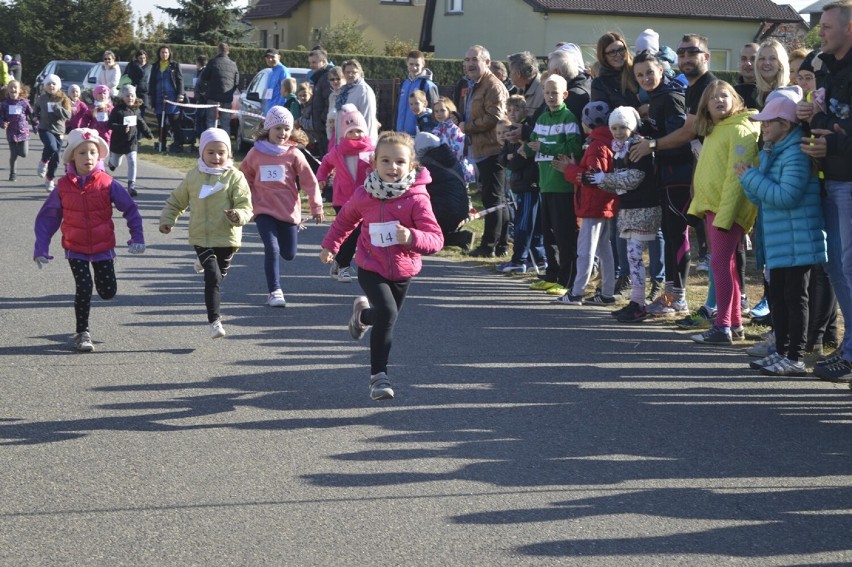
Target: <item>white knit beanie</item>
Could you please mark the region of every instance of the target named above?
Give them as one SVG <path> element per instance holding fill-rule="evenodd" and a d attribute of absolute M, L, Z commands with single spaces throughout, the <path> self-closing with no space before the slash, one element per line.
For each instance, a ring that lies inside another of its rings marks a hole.
<path fill-rule="evenodd" d="M 638 112 L 635 108 L 628 106 L 621 106 L 612 111 L 609 117 L 609 126 L 620 125 L 627 127 L 631 132 L 635 132 L 641 119 Z"/>
<path fill-rule="evenodd" d="M 659 34 L 652 29 L 646 29 L 641 32 L 637 38 L 635 45 L 635 50 L 637 54 L 647 50 L 651 52 L 651 54 L 655 54 L 660 51 Z"/>
<path fill-rule="evenodd" d="M 203 153 L 206 145 L 212 142 L 224 142 L 228 151 L 228 156 L 232 157 L 231 142 L 229 134 L 220 128 L 209 128 L 201 134 L 199 142 L 199 156 L 203 158 Z"/>

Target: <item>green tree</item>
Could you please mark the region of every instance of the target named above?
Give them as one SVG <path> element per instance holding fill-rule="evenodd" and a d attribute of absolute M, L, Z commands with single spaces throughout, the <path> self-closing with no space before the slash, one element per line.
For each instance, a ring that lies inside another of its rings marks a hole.
<path fill-rule="evenodd" d="M 391 40 L 385 42 L 384 55 L 394 57 L 406 57 L 409 52 L 418 49 L 418 46 L 415 42 L 404 40 L 395 35 Z"/>
<path fill-rule="evenodd" d="M 13 0 L 8 5 L 4 5 L 0 26 L 5 52 L 22 54 L 25 82 L 31 82 L 35 75 L 50 59 L 67 59 L 98 60 L 105 49 L 120 50 L 125 49 L 132 44 L 132 11 L 127 0 Z"/>
<path fill-rule="evenodd" d="M 168 27 L 168 42 L 182 44 L 216 45 L 221 42 L 227 42 L 233 45 L 239 45 L 243 43 L 247 34 L 247 29 L 241 20 L 245 10 L 232 6 L 234 0 L 178 0 L 179 8 L 169 8 L 156 5 L 173 19 L 174 23 Z"/>
<path fill-rule="evenodd" d="M 819 25 L 815 25 L 810 29 L 805 37 L 804 43 L 806 47 L 812 49 L 818 49 L 821 45 L 821 40 L 819 37 Z"/>
<path fill-rule="evenodd" d="M 320 43 L 326 51 L 330 52 L 352 54 L 373 54 L 375 50 L 371 43 L 365 40 L 358 20 L 352 20 L 344 19 L 339 22 L 323 27 L 320 34 Z"/>
<path fill-rule="evenodd" d="M 138 18 L 135 33 L 135 43 L 163 44 L 168 42 L 168 33 L 167 26 L 162 22 L 155 20 L 151 12 L 150 12 Z"/>

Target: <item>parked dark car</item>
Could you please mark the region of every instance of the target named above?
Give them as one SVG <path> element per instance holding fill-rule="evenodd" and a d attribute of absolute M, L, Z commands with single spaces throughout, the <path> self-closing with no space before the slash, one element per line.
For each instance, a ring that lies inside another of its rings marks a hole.
<path fill-rule="evenodd" d="M 48 75 L 53 74 L 57 75 L 61 81 L 61 90 L 67 94 L 68 88 L 73 84 L 77 84 L 84 88 L 83 83 L 87 73 L 95 64 L 91 62 L 76 60 L 51 60 L 37 75 L 31 91 L 31 100 L 34 101 L 42 93 L 44 80 Z"/>

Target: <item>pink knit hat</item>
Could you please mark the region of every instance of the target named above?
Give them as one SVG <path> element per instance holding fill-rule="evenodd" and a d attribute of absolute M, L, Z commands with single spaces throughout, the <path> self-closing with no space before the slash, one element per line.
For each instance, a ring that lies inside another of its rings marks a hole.
<path fill-rule="evenodd" d="M 281 106 L 273 106 L 267 113 L 264 122 L 263 130 L 269 130 L 276 125 L 283 124 L 292 128 L 294 121 L 293 116 L 289 110 Z"/>
<path fill-rule="evenodd" d="M 110 93 L 110 90 L 108 86 L 100 84 L 94 87 L 92 92 L 95 97 L 101 96 L 101 95 Z"/>
<path fill-rule="evenodd" d="M 212 142 L 221 142 L 225 143 L 228 150 L 228 156 L 232 157 L 231 142 L 229 134 L 223 130 L 218 128 L 209 128 L 201 134 L 199 142 L 199 156 L 203 158 L 203 153 L 206 145 Z"/>
<path fill-rule="evenodd" d="M 341 131 L 341 137 L 346 137 L 347 133 L 352 130 L 359 130 L 366 136 L 369 132 L 365 119 L 354 104 L 344 104 L 340 110 L 339 122 Z"/>

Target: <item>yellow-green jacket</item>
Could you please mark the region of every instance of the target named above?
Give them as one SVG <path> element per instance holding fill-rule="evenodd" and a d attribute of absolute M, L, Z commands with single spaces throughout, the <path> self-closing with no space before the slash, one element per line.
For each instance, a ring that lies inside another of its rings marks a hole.
<path fill-rule="evenodd" d="M 760 131 L 760 124 L 747 118 L 756 111 L 747 110 L 729 117 L 716 124 L 711 133 L 704 139 L 693 180 L 694 194 L 688 213 L 703 218 L 706 212 L 716 213 L 713 226 L 727 230 L 735 223 L 748 232 L 754 224 L 758 208 L 746 198 L 734 165 L 741 161 L 757 165 L 757 142 Z"/>
<path fill-rule="evenodd" d="M 249 186 L 242 172 L 235 168 L 230 169 L 219 175 L 203 173 L 196 168 L 187 173 L 184 179 L 172 193 L 166 202 L 159 221 L 160 226 L 168 225 L 174 226 L 176 220 L 187 208 L 191 208 L 189 224 L 189 244 L 202 247 L 237 247 L 241 245 L 242 226 L 249 222 L 253 213 Z M 239 223 L 232 223 L 223 211 L 232 209 L 238 213 Z M 199 197 L 204 186 L 208 187 L 207 192 L 217 189 L 204 198 Z M 221 183 L 222 189 L 217 188 L 217 183 Z"/>

